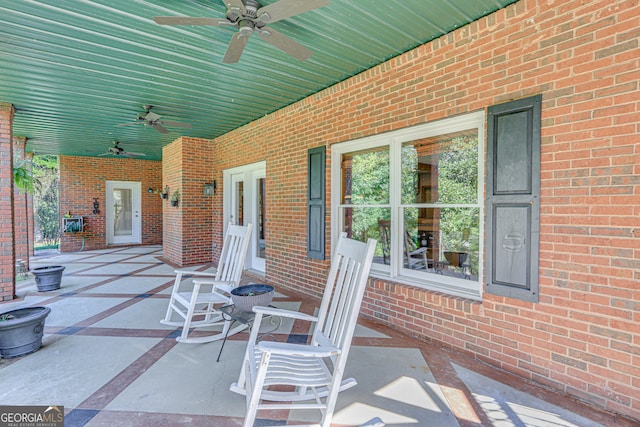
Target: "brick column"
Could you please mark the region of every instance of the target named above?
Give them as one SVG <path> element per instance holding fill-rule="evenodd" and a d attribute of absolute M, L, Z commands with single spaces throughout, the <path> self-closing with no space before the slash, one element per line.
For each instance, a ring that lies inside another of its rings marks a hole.
<path fill-rule="evenodd" d="M 19 190 L 16 186 L 14 189 L 14 213 L 15 253 L 16 259 L 22 260 L 27 268 L 29 267 L 29 258 L 32 252 L 33 244 L 33 227 L 33 212 L 29 210 L 32 205 L 32 195 L 23 190 Z M 26 142 L 26 138 L 22 137 L 13 137 L 14 160 L 30 160 L 33 153 L 25 154 Z M 31 163 L 28 163 L 24 165 L 31 171 Z"/>
<path fill-rule="evenodd" d="M 163 201 L 163 257 L 172 264 L 180 266 L 212 262 L 213 220 L 213 197 L 204 195 L 204 184 L 213 181 L 213 165 L 211 140 L 182 137 L 163 148 L 163 181 L 162 188 L 169 186 L 169 198 L 177 190 L 181 193 L 178 207 L 171 207 L 169 199 Z"/>
<path fill-rule="evenodd" d="M 12 126 L 15 110 L 12 104 L 0 103 L 0 301 L 13 300 L 15 293 L 15 259 L 14 222 L 13 173 L 13 157 Z"/>

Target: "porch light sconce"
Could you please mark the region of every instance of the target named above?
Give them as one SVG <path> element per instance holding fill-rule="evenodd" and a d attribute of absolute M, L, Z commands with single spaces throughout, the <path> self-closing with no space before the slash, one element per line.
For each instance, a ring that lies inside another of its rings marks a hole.
<path fill-rule="evenodd" d="M 167 184 L 160 194 L 161 199 L 167 199 L 169 195 L 169 188 Z"/>
<path fill-rule="evenodd" d="M 98 214 L 100 213 L 99 208 L 99 203 L 97 198 L 94 198 L 93 201 L 93 214 Z"/>
<path fill-rule="evenodd" d="M 153 188 L 149 187 L 147 191 L 149 194 L 155 193 L 154 192 Z"/>
<path fill-rule="evenodd" d="M 217 185 L 215 179 L 213 183 L 205 183 L 204 186 L 204 195 L 207 196 L 213 196 L 215 192 Z"/>

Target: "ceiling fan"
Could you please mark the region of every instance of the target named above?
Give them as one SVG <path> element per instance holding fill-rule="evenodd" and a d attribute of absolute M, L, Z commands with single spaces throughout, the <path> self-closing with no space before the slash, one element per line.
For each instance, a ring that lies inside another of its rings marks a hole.
<path fill-rule="evenodd" d="M 137 121 L 129 123 L 118 125 L 120 127 L 133 125 L 138 124 L 142 124 L 153 128 L 160 132 L 166 134 L 170 131 L 163 126 L 191 128 L 191 124 L 177 122 L 160 120 L 161 116 L 157 114 L 150 111 L 153 106 L 149 105 L 142 105 L 146 112 L 137 114 Z"/>
<path fill-rule="evenodd" d="M 263 7 L 255 0 L 223 0 L 227 8 L 226 18 L 166 17 L 157 16 L 152 19 L 160 25 L 192 25 L 225 26 L 237 27 L 238 31 L 231 39 L 222 62 L 227 63 L 235 63 L 239 60 L 249 38 L 255 30 L 260 38 L 298 60 L 305 61 L 312 55 L 312 51 L 296 42 L 290 38 L 266 25 L 328 5 L 330 0 L 281 0 Z"/>
<path fill-rule="evenodd" d="M 108 151 L 97 156 L 104 156 L 109 155 L 116 156 L 129 157 L 146 156 L 146 153 L 136 152 L 126 152 L 119 144 L 121 143 L 118 141 L 113 141 L 113 147 L 109 147 Z"/>

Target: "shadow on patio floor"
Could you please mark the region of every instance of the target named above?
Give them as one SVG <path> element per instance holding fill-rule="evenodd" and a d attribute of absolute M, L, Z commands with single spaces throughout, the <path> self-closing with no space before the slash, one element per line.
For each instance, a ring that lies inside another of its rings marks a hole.
<path fill-rule="evenodd" d="M 0 305 L 0 313 L 21 306 L 45 305 L 53 310 L 47 319 L 42 349 L 30 355 L 0 361 L 0 401 L 4 405 L 64 405 L 66 426 L 239 426 L 244 415 L 244 398 L 228 391 L 239 371 L 246 338 L 245 332 L 235 335 L 227 341 L 220 362 L 215 362 L 222 343 L 178 344 L 174 339 L 180 330 L 159 323 L 164 318 L 173 278 L 173 269 L 160 260 L 161 246 L 145 246 L 60 254 L 56 252 L 32 258 L 31 268 L 48 265 L 66 266 L 60 290 L 38 294 L 33 278 L 19 282 L 17 292 L 21 299 Z M 335 426 L 358 426 L 378 416 L 387 426 L 575 426 L 584 427 L 633 425 L 464 356 L 412 338 L 376 323 L 364 319 L 359 322 L 346 373 L 358 379 L 359 385 L 340 394 L 334 422 Z M 272 304 L 284 308 L 312 312 L 319 302 L 294 293 L 279 291 Z M 276 340 L 286 340 L 306 332 L 299 324 L 283 323 L 275 333 Z M 285 414 L 289 421 L 306 422 L 316 419 L 314 412 L 292 411 Z M 245 283 L 261 281 L 258 277 L 245 274 Z M 262 419 L 260 425 L 273 425 L 274 421 Z"/>

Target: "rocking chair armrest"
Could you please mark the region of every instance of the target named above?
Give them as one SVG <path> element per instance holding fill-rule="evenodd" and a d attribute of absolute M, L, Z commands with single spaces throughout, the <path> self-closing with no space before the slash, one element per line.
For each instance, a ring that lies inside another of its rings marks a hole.
<path fill-rule="evenodd" d="M 257 344 L 257 349 L 262 352 L 291 356 L 304 357 L 323 358 L 335 356 L 341 353 L 341 349 L 331 346 L 314 346 L 302 344 L 296 344 L 280 342 L 266 341 L 262 341 Z"/>
<path fill-rule="evenodd" d="M 312 322 L 318 322 L 318 317 L 314 316 L 304 313 L 296 311 L 282 309 L 273 307 L 259 306 L 254 306 L 252 310 L 256 313 L 260 313 L 264 315 L 292 318 Z"/>
<path fill-rule="evenodd" d="M 233 287 L 234 289 L 233 282 L 225 281 L 219 281 L 203 279 L 194 279 L 193 282 L 194 284 L 205 285 L 213 285 L 213 290 L 218 290 L 224 292 L 222 293 L 230 294 Z"/>
<path fill-rule="evenodd" d="M 226 282 L 217 281 L 213 282 L 214 286 L 214 290 L 218 290 L 228 295 L 230 295 L 232 290 L 235 288 L 234 283 L 235 282 Z"/>
<path fill-rule="evenodd" d="M 197 271 L 182 269 L 177 269 L 173 271 L 175 272 L 173 273 L 177 274 L 193 276 L 216 277 L 216 273 L 214 272 L 205 272 Z"/>
<path fill-rule="evenodd" d="M 410 252 L 411 255 L 415 255 L 422 254 L 427 253 L 425 252 L 429 249 L 426 247 L 420 247 Z"/>

